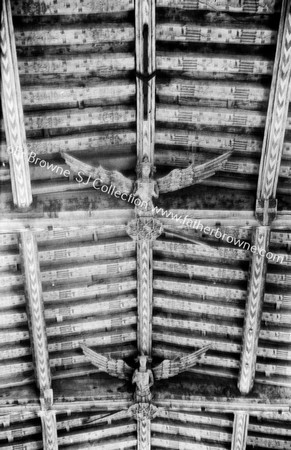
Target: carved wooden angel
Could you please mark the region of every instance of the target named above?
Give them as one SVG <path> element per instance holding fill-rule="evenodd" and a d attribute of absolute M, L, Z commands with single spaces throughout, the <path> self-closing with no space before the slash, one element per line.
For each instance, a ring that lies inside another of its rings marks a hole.
<path fill-rule="evenodd" d="M 147 368 L 148 356 L 139 356 L 139 369 L 135 370 L 131 367 L 122 359 L 114 359 L 106 357 L 92 350 L 83 344 L 79 344 L 83 351 L 83 352 L 94 366 L 96 366 L 99 370 L 107 373 L 112 376 L 122 379 L 131 379 L 133 383 L 137 385 L 137 389 L 139 389 L 143 392 L 145 392 L 148 384 L 148 390 L 153 384 L 155 380 L 167 379 L 187 370 L 194 366 L 204 354 L 208 351 L 212 344 L 210 344 L 189 355 L 178 357 L 172 360 L 166 359 L 156 366 L 150 369 Z M 148 374 L 148 377 L 138 377 L 137 371 L 140 374 Z M 149 372 L 152 372 L 153 378 L 152 377 Z"/>
<path fill-rule="evenodd" d="M 156 180 L 152 178 L 153 172 L 153 168 L 146 155 L 137 169 L 138 177 L 136 181 L 123 175 L 119 171 L 113 170 L 106 170 L 100 165 L 96 167 L 83 162 L 76 158 L 66 153 L 61 153 L 66 162 L 73 171 L 82 174 L 95 180 L 98 179 L 102 184 L 109 185 L 113 185 L 122 193 L 128 195 L 132 194 L 146 204 L 150 208 L 152 204 L 152 199 L 158 197 L 159 193 L 165 193 L 182 189 L 201 182 L 206 179 L 214 175 L 217 171 L 221 170 L 231 154 L 231 150 L 217 157 L 212 160 L 197 166 L 193 163 L 186 168 L 182 169 L 174 169 L 167 175 Z"/>

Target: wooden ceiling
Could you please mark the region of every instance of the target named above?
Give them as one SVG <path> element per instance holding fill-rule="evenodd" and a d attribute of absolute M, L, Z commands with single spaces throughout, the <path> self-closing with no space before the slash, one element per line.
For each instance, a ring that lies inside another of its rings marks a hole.
<path fill-rule="evenodd" d="M 1 215 L 0 220 L 0 449 L 18 450 L 137 449 L 258 450 L 291 448 L 291 207 L 290 195 L 291 125 L 289 114 L 291 58 L 291 0 L 34 0 L 3 0 L 1 28 L 2 108 L 0 156 Z M 95 168 L 100 164 L 109 171 L 120 171 L 150 198 L 157 180 L 172 170 L 200 166 L 230 151 L 227 161 L 203 180 L 194 177 L 185 188 L 161 194 L 152 202 L 172 215 L 177 214 L 275 254 L 272 260 L 187 225 L 187 221 L 172 219 L 170 215 L 144 210 L 93 188 L 91 183 L 77 182 L 77 175 L 65 161 L 64 152 Z M 165 359 L 173 360 L 212 345 L 195 366 L 171 379 L 154 382 L 151 401 L 137 401 L 132 383 L 114 377 L 94 366 L 82 351 L 82 343 L 107 358 L 123 359 L 134 368 L 141 353 L 151 358 L 153 367 Z M 70 172 L 69 177 L 27 160 L 32 151 L 36 157 Z M 143 420 L 133 409 L 146 405 L 153 408 Z M 147 161 L 152 168 L 149 180 L 137 168 Z"/>

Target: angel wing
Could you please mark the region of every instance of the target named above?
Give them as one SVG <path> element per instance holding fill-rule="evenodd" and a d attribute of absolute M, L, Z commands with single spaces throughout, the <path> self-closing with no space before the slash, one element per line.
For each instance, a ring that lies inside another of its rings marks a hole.
<path fill-rule="evenodd" d="M 177 375 L 182 372 L 187 370 L 195 365 L 198 361 L 207 351 L 212 346 L 210 344 L 195 352 L 183 357 L 179 357 L 173 360 L 166 359 L 156 367 L 152 369 L 154 374 L 155 380 L 166 379 Z"/>
<path fill-rule="evenodd" d="M 95 179 L 100 179 L 104 185 L 112 185 L 116 187 L 120 191 L 125 194 L 129 194 L 133 191 L 134 185 L 134 181 L 126 177 L 119 172 L 115 170 L 106 170 L 100 165 L 97 167 L 92 166 L 89 164 L 85 163 L 78 159 L 66 153 L 62 152 L 62 156 L 65 160 L 68 165 L 73 172 L 81 172 L 85 175 L 89 177 L 90 176 Z"/>
<path fill-rule="evenodd" d="M 121 379 L 132 379 L 133 369 L 122 360 L 120 359 L 114 359 L 108 358 L 92 350 L 85 345 L 80 343 L 80 347 L 81 347 L 84 354 L 90 361 L 90 362 L 100 370 L 107 373 L 112 376 L 117 377 Z"/>
<path fill-rule="evenodd" d="M 229 151 L 217 157 L 212 160 L 200 165 L 196 166 L 193 164 L 189 165 L 186 169 L 176 169 L 172 170 L 169 174 L 157 180 L 158 187 L 160 193 L 164 193 L 173 191 L 181 189 L 201 182 L 205 179 L 210 177 L 214 175 L 216 171 L 220 170 L 229 157 L 233 151 Z"/>

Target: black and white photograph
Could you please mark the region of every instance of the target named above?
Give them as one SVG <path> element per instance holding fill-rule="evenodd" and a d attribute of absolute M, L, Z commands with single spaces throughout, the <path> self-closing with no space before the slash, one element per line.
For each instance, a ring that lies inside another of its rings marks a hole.
<path fill-rule="evenodd" d="M 1 0 L 0 223 L 0 450 L 291 450 L 291 0 Z"/>

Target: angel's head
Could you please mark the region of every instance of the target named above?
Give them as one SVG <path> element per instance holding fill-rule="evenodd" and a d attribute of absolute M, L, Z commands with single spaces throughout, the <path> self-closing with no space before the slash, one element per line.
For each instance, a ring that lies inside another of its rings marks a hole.
<path fill-rule="evenodd" d="M 146 179 L 153 175 L 155 169 L 154 167 L 149 160 L 148 156 L 146 155 L 145 155 L 140 163 L 137 164 L 137 169 L 136 169 L 138 177 L 141 177 L 142 179 Z"/>
<path fill-rule="evenodd" d="M 143 354 L 137 357 L 137 361 L 139 362 L 139 371 L 143 372 L 147 370 L 147 366 L 148 362 L 151 362 L 151 358 Z"/>

